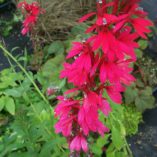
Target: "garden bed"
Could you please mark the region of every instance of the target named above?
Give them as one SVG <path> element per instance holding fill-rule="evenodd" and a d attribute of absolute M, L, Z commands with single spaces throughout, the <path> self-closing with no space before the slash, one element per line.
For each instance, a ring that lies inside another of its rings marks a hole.
<path fill-rule="evenodd" d="M 0 32 L 0 41 L 2 41 L 8 50 L 15 56 L 22 56 L 24 55 L 24 51 L 27 50 L 27 53 L 30 54 L 31 54 L 32 50 L 32 46 L 30 41 L 29 38 L 30 37 L 24 36 L 21 34 L 21 26 L 22 28 L 21 22 L 19 22 L 14 25 L 10 26 L 13 27 L 6 37 L 4 37 L 1 33 L 3 32 Z M 0 51 L 0 61 L 1 59 L 0 66 L 0 71 L 6 68 L 9 68 L 10 66 L 10 65 L 6 57 L 3 54 L 1 49 Z M 10 9 L 12 10 L 3 11 L 0 15 L 0 20 L 3 20 L 1 19 L 8 21 L 12 19 L 13 18 L 14 10 Z"/>
<path fill-rule="evenodd" d="M 136 134 L 138 135 L 133 136 L 128 140 L 131 147 L 131 149 L 133 153 L 134 157 L 156 157 L 157 155 L 157 120 L 156 122 L 157 116 L 157 108 L 149 110 L 148 110 L 143 114 L 143 118 L 144 122 L 141 124 L 140 124 L 138 133 Z"/>
<path fill-rule="evenodd" d="M 157 108 L 153 108 L 155 109 L 148 110 L 143 113 L 143 120 L 144 122 L 140 124 L 138 134 L 128 138 L 129 143 L 134 156 L 135 157 L 156 157 L 157 155 L 157 120 L 156 122 L 157 116 Z M 21 25 L 20 23 L 15 25 L 13 29 L 11 34 L 7 37 L 0 37 L 0 40 L 4 42 L 6 46 L 6 47 L 10 52 L 16 47 L 18 48 L 16 49 L 12 52 L 13 56 L 21 55 L 21 57 L 24 53 L 25 47 L 30 55 L 31 51 L 32 53 L 32 46 L 28 37 L 24 36 L 22 36 L 20 32 L 21 30 Z M 152 41 L 149 43 L 149 47 L 146 49 L 145 54 L 146 55 L 150 57 L 154 60 L 157 61 L 157 48 L 155 43 L 157 43 L 157 39 L 155 36 Z M 0 50 L 0 71 L 6 68 L 10 67 L 10 65 L 7 59 Z M 150 10 L 153 13 L 150 13 L 150 17 L 154 20 L 155 20 L 154 12 L 156 12 L 154 10 Z M 147 6 L 146 2 L 145 0 L 142 4 L 149 12 L 149 10 L 150 6 Z M 157 100 L 157 92 L 155 88 L 154 93 L 154 95 Z M 3 17 L 4 18 L 8 18 L 8 14 L 5 13 Z M 152 1 L 152 5 L 154 5 L 157 3 L 154 1 Z"/>

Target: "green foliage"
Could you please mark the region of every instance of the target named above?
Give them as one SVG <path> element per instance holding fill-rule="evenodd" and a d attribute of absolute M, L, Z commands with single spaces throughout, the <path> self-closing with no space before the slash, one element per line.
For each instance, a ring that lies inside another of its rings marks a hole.
<path fill-rule="evenodd" d="M 0 35 L 4 36 L 5 37 L 9 36 L 13 29 L 14 25 L 15 25 L 19 22 L 21 21 L 22 17 L 21 15 L 16 14 L 15 13 L 11 19 L 4 20 L 6 19 L 4 19 L 0 18 L 0 28 L 1 32 L 0 30 Z"/>
<path fill-rule="evenodd" d="M 13 69 L 6 69 L 0 73 L 0 131 L 0 155 L 2 157 L 49 157 L 68 156 L 69 154 L 68 145 L 65 140 L 66 139 L 55 133 L 54 128 L 55 120 L 53 111 L 56 104 L 56 95 L 67 89 L 66 80 L 61 81 L 59 78 L 59 73 L 62 68 L 62 64 L 64 61 L 64 56 L 65 50 L 70 49 L 71 41 L 74 40 L 79 41 L 87 37 L 83 32 L 87 26 L 79 25 L 72 29 L 70 38 L 64 42 L 60 41 L 57 41 L 45 47 L 44 58 L 44 63 L 40 68 L 36 75 L 34 75 L 30 72 L 17 72 Z M 103 137 L 99 137 L 95 134 L 88 140 L 90 149 L 94 156 L 95 157 L 103 156 L 105 152 L 108 157 L 132 157 L 132 154 L 126 140 L 126 137 L 137 133 L 138 129 L 138 125 L 142 120 L 141 111 L 153 107 L 154 100 L 150 86 L 145 84 L 145 80 L 138 75 L 136 83 L 129 87 L 124 94 L 124 99 L 125 105 L 118 105 L 113 103 L 108 97 L 112 110 L 111 114 L 106 118 L 104 118 L 104 114 L 100 113 L 100 119 L 111 130 Z M 48 87 L 53 87 L 58 89 L 58 93 L 53 94 L 53 103 L 45 103 L 45 92 Z M 141 49 L 137 51 L 139 59 L 142 55 L 142 51 L 147 45 L 145 41 L 140 41 Z M 25 61 L 25 57 L 20 59 Z M 80 35 L 76 35 L 79 31 Z"/>
<path fill-rule="evenodd" d="M 7 69 L 1 72 L 1 84 L 3 84 L 3 89 L 1 85 L 1 90 L 0 104 L 1 114 L 5 114 L 2 111 L 4 107 L 12 116 L 8 119 L 11 119 L 4 125 L 0 125 L 0 129 L 4 130 L 3 134 L 0 133 L 0 156 L 3 157 L 7 156 L 10 157 L 22 157 L 20 156 L 29 157 L 31 156 L 36 157 L 42 157 L 49 156 L 53 157 L 64 156 L 68 156 L 67 146 L 65 140 L 65 139 L 54 133 L 54 128 L 53 128 L 55 121 L 53 115 L 53 110 L 51 106 L 46 104 L 45 103 L 42 98 L 33 87 L 31 82 L 22 72 L 16 73 L 11 69 Z M 5 115 L 1 118 L 5 119 Z M 3 79 L 7 77 L 9 79 Z M 5 125 L 9 125 L 6 128 Z M 32 78 L 35 79 L 35 77 Z M 15 111 L 16 108 L 16 113 Z"/>
<path fill-rule="evenodd" d="M 136 108 L 128 106 L 125 106 L 124 109 L 124 113 L 123 111 L 124 115 L 124 119 L 123 122 L 126 132 L 126 133 L 128 136 L 135 135 L 138 131 L 138 126 L 141 121 L 142 123 L 142 113 L 136 110 Z"/>
<path fill-rule="evenodd" d="M 148 86 L 147 87 L 143 87 L 143 89 L 139 89 L 134 83 L 132 86 L 128 87 L 125 93 L 124 94 L 125 99 L 125 103 L 129 105 L 134 104 L 135 104 L 136 107 L 138 111 L 142 112 L 146 110 L 147 109 L 153 108 L 154 107 L 155 99 L 152 95 L 152 88 Z"/>
<path fill-rule="evenodd" d="M 59 41 L 55 41 L 49 46 L 48 51 L 49 56 L 51 54 L 58 54 L 56 53 L 61 54 L 65 53 L 64 52 L 64 46 L 62 42 L 58 40 Z"/>
<path fill-rule="evenodd" d="M 105 145 L 106 145 L 110 142 L 109 141 L 110 134 L 109 134 L 105 135 L 105 136 L 100 138 L 100 136 L 96 141 L 95 139 L 95 143 L 94 141 L 92 145 L 91 144 L 91 148 L 92 152 L 96 155 L 94 156 L 101 156 L 102 155 L 102 151 Z"/>
<path fill-rule="evenodd" d="M 0 4 L 4 3 L 6 0 L 0 0 Z"/>
<path fill-rule="evenodd" d="M 125 105 L 120 106 L 120 105 L 115 104 L 112 102 L 110 102 L 112 106 L 112 111 L 108 117 L 104 119 L 104 117 L 102 113 L 101 116 L 101 120 L 110 128 L 111 132 L 107 134 L 106 133 L 104 137 L 99 137 L 95 139 L 96 138 L 91 139 L 92 142 L 91 149 L 94 154 L 94 156 L 99 157 L 102 155 L 105 150 L 106 150 L 106 153 L 107 157 L 130 157 L 133 155 L 132 154 L 126 140 L 126 136 L 132 135 L 138 132 L 138 125 L 142 120 L 142 114 L 139 112 L 135 110 L 135 108 L 125 106 Z"/>
<path fill-rule="evenodd" d="M 135 50 L 137 58 L 140 59 L 143 57 L 143 50 L 145 50 L 148 46 L 148 40 L 146 40 L 140 39 L 138 42 L 140 48 L 139 48 Z"/>
<path fill-rule="evenodd" d="M 148 62 L 146 58 L 147 57 L 143 57 L 143 50 L 146 49 L 148 45 L 148 42 L 149 41 L 141 39 L 143 40 L 139 40 L 138 43 L 140 47 L 139 49 L 136 49 L 136 53 L 138 60 L 134 66 L 135 72 L 134 70 L 134 74 L 137 79 L 135 83 L 128 87 L 127 87 L 125 92 L 124 93 L 124 98 L 125 104 L 127 104 L 129 106 L 135 107 L 137 111 L 143 112 L 147 109 L 150 109 L 154 107 L 155 103 L 155 99 L 152 94 L 152 83 L 153 79 L 156 80 L 156 78 L 154 77 L 152 79 L 152 72 L 153 71 L 153 77 L 154 76 L 157 74 L 157 70 L 155 74 L 155 70 L 152 62 L 152 60 Z M 151 71 L 152 67 L 154 69 L 152 70 Z"/>
<path fill-rule="evenodd" d="M 38 72 L 37 79 L 42 86 L 45 91 L 48 87 L 52 86 L 54 87 L 61 88 L 62 86 L 62 80 L 58 79 L 59 77 L 60 70 L 62 69 L 62 64 L 64 61 L 64 56 L 61 54 L 53 58 L 48 60 L 41 68 Z"/>
<path fill-rule="evenodd" d="M 21 95 L 20 94 L 16 89 L 17 84 L 18 86 L 17 81 L 19 81 L 24 77 L 20 74 L 18 75 L 15 73 L 11 71 L 13 70 L 9 69 L 6 69 L 0 73 L 0 111 L 5 110 L 11 114 L 14 115 L 15 113 L 15 103 L 13 98 L 12 97 L 12 96 L 16 97 Z M 15 89 L 13 89 L 14 87 Z"/>

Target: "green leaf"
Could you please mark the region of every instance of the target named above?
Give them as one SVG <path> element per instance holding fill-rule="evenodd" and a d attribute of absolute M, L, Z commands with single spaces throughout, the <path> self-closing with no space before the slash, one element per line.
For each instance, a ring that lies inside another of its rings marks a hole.
<path fill-rule="evenodd" d="M 107 155 L 107 157 L 116 157 L 115 154 L 115 152 L 109 152 Z"/>
<path fill-rule="evenodd" d="M 145 86 L 143 82 L 139 79 L 136 80 L 136 84 L 139 88 L 140 87 L 144 88 Z"/>
<path fill-rule="evenodd" d="M 2 111 L 5 105 L 5 97 L 3 96 L 1 97 L 0 98 L 0 111 Z"/>
<path fill-rule="evenodd" d="M 108 139 L 110 135 L 111 134 L 107 134 L 103 137 L 99 137 L 96 142 L 97 143 L 94 143 L 91 147 L 92 151 L 95 155 L 99 155 L 99 157 L 102 153 L 102 149 L 104 145 L 105 147 L 106 143 L 107 145 L 109 141 L 108 140 Z"/>
<path fill-rule="evenodd" d="M 119 150 L 124 146 L 124 141 L 120 131 L 118 129 L 114 127 L 112 127 L 112 140 L 115 147 Z"/>
<path fill-rule="evenodd" d="M 135 51 L 137 58 L 140 58 L 138 59 L 142 58 L 143 54 L 143 52 L 139 49 L 135 49 Z"/>
<path fill-rule="evenodd" d="M 115 155 L 115 157 L 124 157 L 129 156 L 124 152 L 116 152 Z"/>
<path fill-rule="evenodd" d="M 106 152 L 106 156 L 109 157 L 115 157 L 115 145 L 114 147 L 113 143 L 111 143 L 108 148 Z"/>
<path fill-rule="evenodd" d="M 14 100 L 10 97 L 5 97 L 5 107 L 8 112 L 13 115 L 15 115 L 15 105 Z"/>
<path fill-rule="evenodd" d="M 62 64 L 64 60 L 64 56 L 62 55 L 57 55 L 56 57 L 49 60 L 44 64 L 39 72 L 38 71 L 37 77 L 38 81 L 45 87 L 43 88 L 47 88 L 49 86 L 59 86 L 62 80 L 59 79 L 60 70 L 62 69 Z"/>
<path fill-rule="evenodd" d="M 142 120 L 142 113 L 137 111 L 138 110 L 134 107 L 124 106 L 124 119 L 123 124 L 124 124 L 127 135 L 133 135 L 137 133 L 138 131 L 138 126 L 139 124 Z"/>
<path fill-rule="evenodd" d="M 62 42 L 60 41 L 55 41 L 49 46 L 48 50 L 48 54 L 60 54 L 64 53 L 64 46 Z"/>
<path fill-rule="evenodd" d="M 76 35 L 75 36 L 79 34 L 84 34 L 85 30 L 87 29 L 87 25 L 81 24 L 79 25 L 74 26 L 71 30 L 72 35 Z"/>
<path fill-rule="evenodd" d="M 143 50 L 147 48 L 148 46 L 148 41 L 146 40 L 139 40 L 138 45 L 139 43 L 140 48 Z"/>
<path fill-rule="evenodd" d="M 17 97 L 21 97 L 22 94 L 20 90 L 17 89 L 19 88 L 14 88 L 16 89 L 9 89 L 5 90 L 5 92 L 4 93 L 9 96 Z"/>
<path fill-rule="evenodd" d="M 137 106 L 138 111 L 143 112 L 147 109 L 150 109 L 154 107 L 154 104 L 155 100 L 153 96 L 149 96 L 141 95 L 141 96 L 136 98 L 135 102 L 136 108 Z"/>
<path fill-rule="evenodd" d="M 140 91 L 140 93 L 138 97 L 136 97 L 135 102 L 136 108 L 137 106 L 138 111 L 142 112 L 146 110 L 146 109 L 150 109 L 154 107 L 155 101 L 155 99 L 152 95 L 152 91 L 151 87 L 146 87 L 145 89 Z"/>
<path fill-rule="evenodd" d="M 128 87 L 127 88 L 124 94 L 125 99 L 125 103 L 128 104 L 130 104 L 134 102 L 136 97 L 138 96 L 138 90 L 134 87 L 130 87 L 132 86 Z"/>

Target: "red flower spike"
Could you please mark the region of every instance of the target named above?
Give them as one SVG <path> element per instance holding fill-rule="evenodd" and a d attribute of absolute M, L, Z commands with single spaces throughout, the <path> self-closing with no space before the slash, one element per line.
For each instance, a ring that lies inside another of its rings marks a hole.
<path fill-rule="evenodd" d="M 70 150 L 79 152 L 83 151 L 87 154 L 88 148 L 87 140 L 91 131 L 99 134 L 102 136 L 110 130 L 99 120 L 99 111 L 103 113 L 106 118 L 107 118 L 112 110 L 107 100 L 103 95 L 105 91 L 112 101 L 118 104 L 122 104 L 122 97 L 121 93 L 125 91 L 125 86 L 129 86 L 136 79 L 131 75 L 132 69 L 131 64 L 136 61 L 135 49 L 138 48 L 137 38 L 146 38 L 146 36 L 150 31 L 149 27 L 152 26 L 152 22 L 146 18 L 147 13 L 140 8 L 138 4 L 139 0 L 114 0 L 108 4 L 106 0 L 97 0 L 96 5 L 97 9 L 96 12 L 92 12 L 80 18 L 79 22 L 83 22 L 91 18 L 95 18 L 95 23 L 87 28 L 86 33 L 90 33 L 94 32 L 94 34 L 85 41 L 81 42 L 73 42 L 73 45 L 66 58 L 69 62 L 64 63 L 64 68 L 60 74 L 60 78 L 66 78 L 74 87 L 63 94 L 66 95 L 70 98 L 66 98 L 62 96 L 58 97 L 59 103 L 55 110 L 55 114 L 59 119 L 59 120 L 55 127 L 57 133 L 61 133 L 68 139 Z"/>
<path fill-rule="evenodd" d="M 18 5 L 18 8 L 20 8 L 25 17 L 25 20 L 23 22 L 23 28 L 21 32 L 24 35 L 31 31 L 34 26 L 36 23 L 39 15 L 44 13 L 45 11 L 44 9 L 40 8 L 40 6 L 38 2 L 33 2 L 30 4 L 28 4 L 25 0 L 24 2 L 20 2 Z"/>

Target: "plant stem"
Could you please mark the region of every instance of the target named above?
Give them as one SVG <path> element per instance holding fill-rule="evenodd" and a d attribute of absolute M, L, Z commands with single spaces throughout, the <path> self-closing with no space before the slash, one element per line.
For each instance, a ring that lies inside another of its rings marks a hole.
<path fill-rule="evenodd" d="M 129 157 L 133 157 L 133 155 L 129 145 L 127 141 L 126 140 L 125 138 L 126 148 L 129 154 Z"/>
<path fill-rule="evenodd" d="M 5 55 L 6 55 L 12 59 L 19 67 L 31 82 L 33 85 L 35 89 L 45 102 L 47 104 L 49 104 L 48 100 L 47 100 L 38 87 L 31 77 L 28 73 L 23 67 L 12 54 L 8 53 L 10 52 L 8 51 L 0 44 L 0 49 L 2 49 Z"/>

